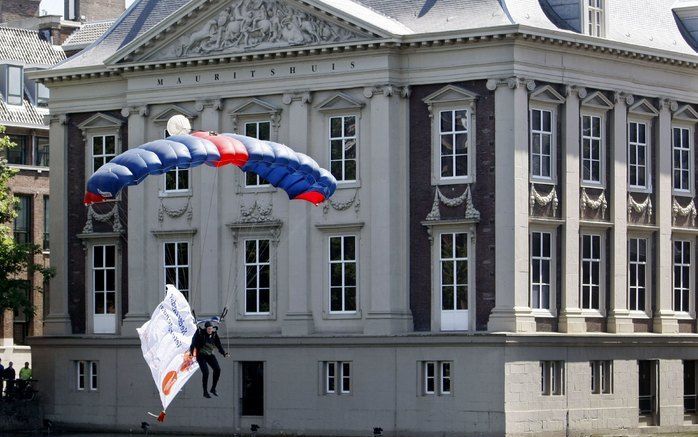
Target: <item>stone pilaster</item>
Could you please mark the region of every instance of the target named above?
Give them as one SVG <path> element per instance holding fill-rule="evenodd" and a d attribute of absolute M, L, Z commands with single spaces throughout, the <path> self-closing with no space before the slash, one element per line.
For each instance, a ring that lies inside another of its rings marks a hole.
<path fill-rule="evenodd" d="M 609 332 L 620 333 L 629 333 L 634 331 L 628 308 L 627 293 L 627 117 L 628 105 L 633 104 L 634 100 L 633 96 L 618 92 L 614 96 L 612 135 L 611 158 L 609 164 L 611 171 L 611 179 L 609 187 L 611 198 L 610 207 L 613 226 L 610 255 L 610 287 L 609 294 L 610 311 L 607 319 Z"/>
<path fill-rule="evenodd" d="M 371 190 L 367 193 L 370 206 L 368 211 L 371 225 L 367 230 L 367 245 L 372 265 L 380 267 L 368 270 L 370 289 L 368 295 L 369 299 L 364 330 L 365 334 L 386 335 L 412 331 L 412 319 L 408 301 L 407 275 L 403 274 L 408 270 L 408 210 L 409 198 L 406 184 L 408 163 L 406 131 L 389 127 L 405 126 L 408 121 L 408 89 L 389 85 L 364 89 L 364 96 L 369 99 L 370 132 L 368 146 L 361 149 L 368 156 L 360 175 L 370 181 Z"/>
<path fill-rule="evenodd" d="M 310 267 L 307 256 L 298 256 L 298 254 L 308 254 L 310 250 L 310 206 L 307 202 L 291 201 L 288 207 L 288 224 L 293 223 L 293 230 L 288 230 L 288 268 L 289 272 L 288 295 L 288 306 L 283 317 L 282 328 L 282 334 L 295 336 L 308 335 L 314 331 L 314 323 L 311 307 L 310 282 Z M 288 114 L 289 118 L 289 136 L 288 141 L 297 152 L 308 153 L 310 105 L 312 98 L 311 94 L 307 92 L 301 93 L 288 93 L 283 96 L 283 103 L 289 106 Z"/>
<path fill-rule="evenodd" d="M 656 223 L 659 229 L 657 239 L 657 254 L 656 258 L 657 266 L 657 277 L 655 297 L 654 331 L 661 333 L 679 333 L 678 321 L 674 315 L 672 304 L 673 282 L 672 211 L 672 120 L 671 111 L 677 109 L 677 103 L 669 100 L 661 100 L 658 124 L 657 171 L 656 202 Z"/>
<path fill-rule="evenodd" d="M 64 114 L 57 115 L 55 114 L 50 116 L 49 142 L 51 161 L 50 193 L 51 197 L 51 221 L 49 225 L 49 231 L 52 236 L 50 256 L 50 262 L 56 273 L 50 280 L 49 312 L 44 321 L 44 335 L 64 335 L 71 334 L 71 325 L 68 310 L 68 234 L 67 162 L 68 131 L 67 127 L 68 116 Z"/>
<path fill-rule="evenodd" d="M 198 315 L 204 317 L 219 315 L 222 310 L 223 301 L 230 291 L 221 288 L 227 284 L 221 281 L 220 272 L 227 272 L 230 267 L 229 260 L 220 260 L 218 256 L 221 252 L 222 227 L 220 213 L 221 195 L 225 187 L 221 187 L 221 172 L 203 168 L 199 171 L 194 171 L 191 176 L 195 185 L 193 189 L 194 197 L 192 204 L 199 204 L 199 227 L 196 234 L 193 238 L 193 249 L 191 255 L 192 270 L 191 281 L 192 302 Z M 221 111 L 223 103 L 220 99 L 212 98 L 195 102 L 195 109 L 200 112 L 201 129 L 206 131 L 220 132 L 221 124 Z"/>
<path fill-rule="evenodd" d="M 528 191 L 529 169 L 528 140 L 528 82 L 516 76 L 505 81 L 489 80 L 487 84 L 488 89 L 495 92 L 495 177 L 497 182 L 495 186 L 495 239 L 497 247 L 495 258 L 495 307 L 491 313 L 488 325 L 488 331 L 525 332 L 535 332 L 536 326 L 529 304 L 529 260 Z"/>
<path fill-rule="evenodd" d="M 580 98 L 586 97 L 586 89 L 568 86 L 562 123 L 563 131 L 561 152 L 562 156 L 562 175 L 563 207 L 562 212 L 565 223 L 563 230 L 561 263 L 562 267 L 562 287 L 559 326 L 560 331 L 571 333 L 581 333 L 586 331 L 586 324 L 580 308 L 580 262 L 579 239 L 580 195 L 579 191 L 580 179 Z"/>
<path fill-rule="evenodd" d="M 157 288 L 153 289 L 143 286 L 148 261 L 146 247 L 148 237 L 145 213 L 148 197 L 145 186 L 128 190 L 128 204 L 127 209 L 129 230 L 127 239 L 128 267 L 129 312 L 124 317 L 121 333 L 125 336 L 137 336 L 136 328 L 140 327 L 149 317 L 150 307 L 147 303 L 147 294 L 160 292 L 163 297 L 163 290 Z M 147 106 L 122 108 L 121 115 L 128 118 L 128 142 L 124 149 L 137 147 L 146 142 L 146 122 L 149 111 Z"/>

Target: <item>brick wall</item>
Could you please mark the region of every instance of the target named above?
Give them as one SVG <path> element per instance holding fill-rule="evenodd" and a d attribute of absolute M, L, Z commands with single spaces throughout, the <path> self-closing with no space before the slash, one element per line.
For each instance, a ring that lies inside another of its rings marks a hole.
<path fill-rule="evenodd" d="M 0 0 L 0 22 L 14 21 L 15 20 L 37 16 L 39 11 L 39 5 L 41 0 Z"/>
<path fill-rule="evenodd" d="M 431 182 L 431 120 L 424 98 L 448 84 L 413 87 L 410 99 L 410 290 L 410 301 L 415 331 L 429 331 L 431 321 L 431 248 L 427 231 L 421 223 L 431 210 L 434 194 Z M 476 104 L 476 183 L 471 187 L 474 206 L 482 214 L 476 232 L 476 324 L 478 330 L 485 330 L 494 301 L 494 121 L 494 94 L 486 89 L 484 80 L 452 84 L 479 95 Z M 449 208 L 443 207 L 441 211 L 442 219 L 463 218 L 465 207 Z M 446 197 L 456 197 L 463 193 L 465 184 L 439 187 Z"/>

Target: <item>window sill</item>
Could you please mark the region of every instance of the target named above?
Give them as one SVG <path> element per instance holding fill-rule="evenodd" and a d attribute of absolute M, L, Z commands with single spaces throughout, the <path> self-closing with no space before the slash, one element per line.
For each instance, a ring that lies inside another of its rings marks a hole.
<path fill-rule="evenodd" d="M 38 173 L 49 172 L 49 167 L 39 166 L 28 165 L 18 164 L 9 164 L 8 162 L 8 166 L 12 168 L 15 168 L 20 170 L 35 171 Z"/>
<path fill-rule="evenodd" d="M 675 312 L 675 318 L 678 320 L 691 320 L 691 322 L 694 318 L 694 315 L 691 314 L 686 312 Z"/>
<path fill-rule="evenodd" d="M 328 312 L 323 312 L 324 319 L 329 320 L 343 320 L 360 319 L 362 318 L 361 311 L 351 312 L 332 312 L 326 311 Z"/>
<path fill-rule="evenodd" d="M 192 197 L 193 194 L 191 190 L 173 190 L 171 191 L 160 191 L 158 195 L 160 199 L 161 198 L 177 198 Z"/>
<path fill-rule="evenodd" d="M 360 188 L 361 185 L 359 180 L 356 181 L 345 181 L 347 182 L 342 181 L 338 181 L 337 184 L 337 188 L 338 190 L 345 189 Z"/>
<path fill-rule="evenodd" d="M 462 185 L 471 184 L 475 182 L 473 177 L 455 177 L 451 178 L 432 178 L 432 185 L 436 186 L 455 185 Z"/>
<path fill-rule="evenodd" d="M 273 313 L 248 313 L 244 314 L 239 314 L 236 318 L 236 320 L 241 321 L 248 321 L 252 322 L 259 321 L 271 321 L 276 320 L 276 315 Z"/>
<path fill-rule="evenodd" d="M 241 186 L 239 192 L 243 194 L 247 193 L 251 194 L 260 193 L 272 193 L 277 191 L 277 188 L 271 185 L 266 185 L 264 186 Z"/>
<path fill-rule="evenodd" d="M 532 184 L 537 184 L 544 185 L 555 186 L 557 185 L 557 181 L 553 178 L 546 178 L 530 176 L 528 181 Z"/>
<path fill-rule="evenodd" d="M 640 187 L 628 186 L 627 191 L 628 193 L 633 194 L 652 194 L 653 192 L 652 187 Z"/>
<path fill-rule="evenodd" d="M 694 193 L 689 191 L 678 191 L 674 190 L 673 192 L 672 190 L 672 195 L 676 197 L 681 197 L 692 198 L 694 197 Z"/>
<path fill-rule="evenodd" d="M 536 318 L 554 318 L 557 316 L 552 311 L 543 309 L 532 309 L 531 314 Z"/>
<path fill-rule="evenodd" d="M 582 188 L 603 190 L 607 189 L 604 182 L 597 182 L 583 181 L 581 182 L 580 183 L 580 188 Z"/>

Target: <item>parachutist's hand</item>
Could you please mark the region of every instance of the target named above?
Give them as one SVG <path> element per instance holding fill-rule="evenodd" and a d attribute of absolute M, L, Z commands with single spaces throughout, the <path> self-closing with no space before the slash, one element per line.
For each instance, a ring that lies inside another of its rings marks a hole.
<path fill-rule="evenodd" d="M 224 355 L 225 358 L 227 358 L 231 355 L 230 354 L 226 352 Z"/>

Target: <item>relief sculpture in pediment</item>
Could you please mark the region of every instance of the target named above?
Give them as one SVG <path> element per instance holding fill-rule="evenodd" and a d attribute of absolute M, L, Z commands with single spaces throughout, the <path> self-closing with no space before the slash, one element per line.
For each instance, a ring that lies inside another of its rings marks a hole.
<path fill-rule="evenodd" d="M 203 26 L 181 36 L 169 47 L 159 53 L 158 58 L 186 57 L 257 50 L 286 46 L 305 45 L 317 45 L 365 38 L 366 36 L 334 24 L 280 2 L 272 0 L 243 0 L 234 2 L 224 9 L 216 16 L 206 21 Z"/>

